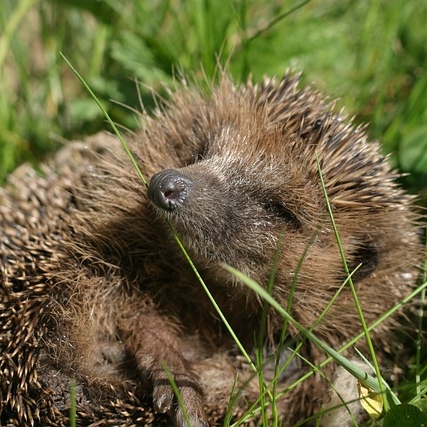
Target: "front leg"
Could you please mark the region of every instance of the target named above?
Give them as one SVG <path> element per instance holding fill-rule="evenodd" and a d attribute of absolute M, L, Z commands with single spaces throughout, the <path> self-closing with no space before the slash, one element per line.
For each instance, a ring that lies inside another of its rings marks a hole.
<path fill-rule="evenodd" d="M 167 371 L 170 372 L 177 386 L 191 427 L 203 427 L 208 425 L 203 407 L 203 398 L 200 386 L 188 363 L 182 355 L 177 323 L 150 308 L 150 313 L 138 313 L 121 321 L 119 327 L 120 334 L 126 349 L 134 356 L 138 367 L 142 375 L 147 375 L 153 386 L 153 403 L 156 410 L 161 413 L 169 413 L 177 427 L 188 427 L 183 408 L 179 406 L 172 387 L 168 378 Z"/>

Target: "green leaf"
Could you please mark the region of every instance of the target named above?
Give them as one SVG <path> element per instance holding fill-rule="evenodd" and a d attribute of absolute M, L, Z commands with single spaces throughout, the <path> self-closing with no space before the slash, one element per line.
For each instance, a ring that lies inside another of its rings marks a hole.
<path fill-rule="evenodd" d="M 423 412 L 415 406 L 408 404 L 402 404 L 391 408 L 385 415 L 384 420 L 383 427 L 427 427 L 427 414 Z"/>

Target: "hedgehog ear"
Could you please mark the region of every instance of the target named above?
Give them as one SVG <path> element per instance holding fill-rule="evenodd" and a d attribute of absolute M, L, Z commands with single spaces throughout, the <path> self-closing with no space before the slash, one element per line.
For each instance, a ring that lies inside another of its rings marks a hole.
<path fill-rule="evenodd" d="M 359 281 L 365 278 L 375 271 L 379 263 L 379 252 L 373 241 L 368 241 L 361 244 L 349 255 L 348 259 L 349 261 L 348 266 L 350 273 L 357 269 L 352 276 L 353 281 Z"/>

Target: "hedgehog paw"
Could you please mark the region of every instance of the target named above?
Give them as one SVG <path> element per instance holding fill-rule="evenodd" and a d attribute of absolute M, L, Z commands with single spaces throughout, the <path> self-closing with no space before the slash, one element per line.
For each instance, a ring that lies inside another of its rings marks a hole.
<path fill-rule="evenodd" d="M 202 392 L 196 381 L 188 374 L 173 374 L 173 380 L 177 389 L 177 396 L 175 396 L 174 388 L 172 386 L 164 371 L 158 371 L 153 374 L 153 404 L 156 411 L 162 413 L 169 413 L 176 426 L 181 427 L 204 427 L 208 426 L 203 407 L 203 397 Z"/>

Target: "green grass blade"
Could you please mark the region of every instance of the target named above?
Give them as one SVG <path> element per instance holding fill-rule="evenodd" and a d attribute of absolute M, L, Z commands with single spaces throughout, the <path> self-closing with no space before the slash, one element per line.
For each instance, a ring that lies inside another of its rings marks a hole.
<path fill-rule="evenodd" d="M 235 276 L 265 300 L 279 313 L 285 318 L 295 327 L 306 336 L 320 348 L 361 382 L 365 386 L 372 389 L 377 392 L 381 392 L 379 381 L 356 366 L 349 361 L 335 350 L 318 338 L 309 330 L 304 327 L 295 320 L 266 290 L 253 280 L 234 268 L 226 265 L 224 268 Z"/>
<path fill-rule="evenodd" d="M 61 56 L 73 72 L 77 77 L 81 83 L 89 93 L 103 113 L 115 133 L 119 139 L 128 156 L 140 179 L 145 186 L 148 185 L 146 180 L 135 159 L 128 146 L 121 135 L 116 125 L 107 112 L 98 98 L 89 86 L 85 80 L 70 62 L 62 52 L 59 52 Z"/>
<path fill-rule="evenodd" d="M 343 264 L 345 272 L 349 280 L 348 281 L 349 285 L 363 330 L 370 354 L 372 358 L 377 378 L 381 378 L 379 366 L 368 329 L 360 303 L 354 285 L 346 259 L 346 255 L 342 246 L 338 229 L 335 220 L 323 177 L 319 159 L 317 157 L 316 161 L 323 192 L 331 222 Z M 385 396 L 385 391 L 383 388 L 382 381 L 379 381 L 380 390 L 376 390 Z M 390 408 L 387 399 L 384 399 L 384 408 L 386 412 Z"/>

